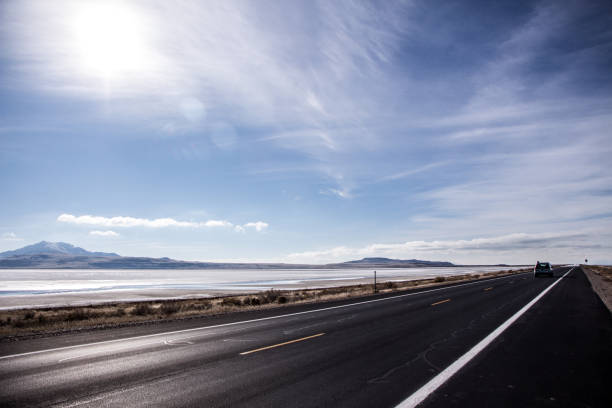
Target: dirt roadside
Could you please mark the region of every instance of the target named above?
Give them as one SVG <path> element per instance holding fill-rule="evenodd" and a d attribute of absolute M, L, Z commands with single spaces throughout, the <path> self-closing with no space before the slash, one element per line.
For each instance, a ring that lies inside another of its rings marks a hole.
<path fill-rule="evenodd" d="M 85 306 L 21 309 L 0 311 L 0 341 L 13 341 L 25 338 L 50 336 L 70 332 L 144 324 L 154 324 L 158 322 L 193 318 L 246 311 L 279 308 L 294 304 L 322 303 L 337 300 L 358 298 L 370 295 L 375 292 L 372 284 L 359 284 L 349 286 L 296 290 L 268 290 L 264 292 L 208 298 L 130 302 L 118 302 Z M 417 288 L 432 287 L 457 282 L 468 282 L 488 278 L 515 274 L 532 270 L 528 269 L 499 271 L 482 274 L 468 274 L 407 281 L 379 283 L 376 288 L 377 293 L 401 292 Z"/>
<path fill-rule="evenodd" d="M 580 266 L 589 280 L 593 289 L 605 304 L 610 312 L 612 313 L 612 266 L 582 265 Z"/>

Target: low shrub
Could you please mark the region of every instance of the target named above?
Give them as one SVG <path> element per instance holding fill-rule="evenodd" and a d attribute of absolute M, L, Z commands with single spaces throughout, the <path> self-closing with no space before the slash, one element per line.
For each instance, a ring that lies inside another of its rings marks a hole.
<path fill-rule="evenodd" d="M 225 299 L 224 297 L 221 303 L 222 306 L 240 306 L 242 305 L 242 301 L 238 298 L 230 297 L 226 297 Z"/>
<path fill-rule="evenodd" d="M 39 324 L 43 324 L 47 322 L 47 317 L 44 315 L 43 314 L 39 314 L 37 318 Z"/>
<path fill-rule="evenodd" d="M 385 284 L 385 288 L 389 289 L 393 289 L 397 288 L 397 284 L 396 284 L 393 282 L 386 282 Z"/>
<path fill-rule="evenodd" d="M 65 320 L 68 321 L 75 321 L 86 320 L 90 318 L 90 314 L 85 311 L 84 309 L 78 308 L 77 308 L 66 315 Z"/>
<path fill-rule="evenodd" d="M 447 279 L 445 277 L 439 276 L 435 278 L 434 281 L 435 282 L 443 282 Z"/>
<path fill-rule="evenodd" d="M 194 303 L 187 303 L 182 305 L 182 310 L 186 311 L 191 310 L 199 310 L 197 311 L 206 310 L 212 308 L 212 304 L 210 300 L 206 299 L 204 300 L 197 300 L 192 302 Z"/>
<path fill-rule="evenodd" d="M 279 296 L 277 300 L 279 304 L 282 304 L 287 303 L 287 297 L 283 296 Z"/>
<path fill-rule="evenodd" d="M 23 317 L 24 320 L 29 320 L 34 318 L 35 317 L 35 313 L 32 311 L 26 311 L 26 312 Z"/>
<path fill-rule="evenodd" d="M 254 306 L 260 305 L 261 303 L 259 298 L 257 297 L 254 297 L 250 298 L 250 304 Z"/>
<path fill-rule="evenodd" d="M 264 292 L 263 296 L 266 300 L 265 304 L 266 303 L 272 303 L 276 301 L 280 295 L 279 292 L 274 290 L 275 289 L 271 289 Z"/>
<path fill-rule="evenodd" d="M 181 305 L 176 302 L 166 302 L 162 304 L 160 308 L 161 313 L 168 315 L 176 313 L 180 311 L 181 309 Z"/>
<path fill-rule="evenodd" d="M 132 309 L 131 314 L 133 315 L 142 316 L 151 314 L 154 312 L 152 307 L 149 304 L 145 303 L 141 303 Z"/>
<path fill-rule="evenodd" d="M 346 290 L 344 288 L 340 287 L 336 288 L 328 288 L 324 289 L 321 291 L 321 295 L 335 295 L 341 293 L 342 293 Z"/>

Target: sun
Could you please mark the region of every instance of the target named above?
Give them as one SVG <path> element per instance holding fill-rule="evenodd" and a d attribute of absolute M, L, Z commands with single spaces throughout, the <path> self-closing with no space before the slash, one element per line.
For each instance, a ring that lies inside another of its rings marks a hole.
<path fill-rule="evenodd" d="M 74 44 L 79 67 L 86 75 L 102 76 L 108 79 L 113 79 L 123 75 L 145 70 L 150 66 L 152 62 L 148 51 L 145 27 L 141 18 L 123 3 L 110 3 L 86 4 L 74 14 L 73 23 Z"/>

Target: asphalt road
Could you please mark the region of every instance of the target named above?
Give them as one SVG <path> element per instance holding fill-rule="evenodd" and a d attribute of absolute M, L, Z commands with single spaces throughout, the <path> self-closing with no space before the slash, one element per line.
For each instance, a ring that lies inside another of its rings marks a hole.
<path fill-rule="evenodd" d="M 409 293 L 317 305 L 288 307 L 283 309 L 148 326 L 141 326 L 0 344 L 0 405 L 5 406 L 198 406 L 393 407 L 405 400 L 472 348 L 562 276 L 570 268 L 558 268 L 553 279 L 535 278 L 526 274 Z M 462 369 L 426 399 L 423 406 L 612 406 L 604 385 L 611 384 L 612 317 L 590 288 L 580 268 L 575 268 Z"/>

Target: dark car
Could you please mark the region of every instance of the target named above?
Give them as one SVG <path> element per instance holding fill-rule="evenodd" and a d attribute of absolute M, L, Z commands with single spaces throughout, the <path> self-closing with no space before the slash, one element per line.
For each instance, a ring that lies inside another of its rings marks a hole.
<path fill-rule="evenodd" d="M 553 277 L 553 273 L 552 268 L 550 263 L 546 262 L 539 262 L 539 260 L 534 268 L 534 277 L 545 276 Z"/>

